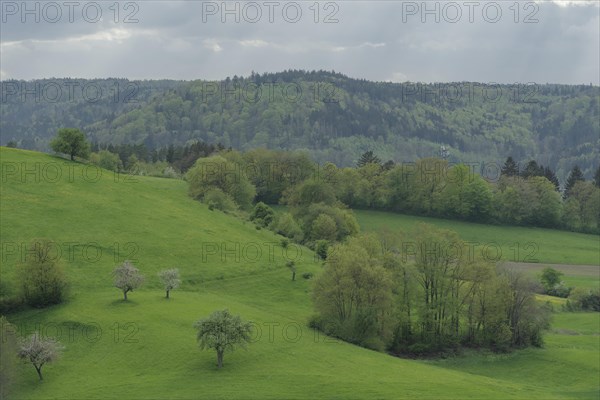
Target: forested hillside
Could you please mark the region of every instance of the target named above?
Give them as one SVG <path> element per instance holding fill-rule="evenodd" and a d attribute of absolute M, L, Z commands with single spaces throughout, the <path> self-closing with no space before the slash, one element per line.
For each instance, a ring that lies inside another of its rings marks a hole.
<path fill-rule="evenodd" d="M 365 150 L 374 150 L 383 160 L 408 161 L 436 155 L 441 145 L 448 147 L 450 162 L 502 162 L 508 155 L 523 163 L 532 158 L 552 167 L 563 181 L 573 165 L 578 163 L 587 179 L 591 179 L 600 142 L 599 87 L 545 84 L 492 85 L 465 82 L 446 84 L 383 83 L 352 79 L 338 73 L 322 72 L 287 71 L 273 74 L 254 74 L 245 78 L 232 77 L 221 82 L 193 81 L 171 81 L 83 80 L 3 81 L 2 86 L 1 122 L 2 144 L 14 141 L 19 148 L 47 150 L 49 141 L 59 128 L 69 126 L 82 128 L 90 141 L 108 144 L 141 143 L 154 150 L 171 144 L 182 145 L 194 139 L 240 149 L 259 147 L 308 150 L 317 162 L 331 161 L 342 167 L 354 164 Z"/>

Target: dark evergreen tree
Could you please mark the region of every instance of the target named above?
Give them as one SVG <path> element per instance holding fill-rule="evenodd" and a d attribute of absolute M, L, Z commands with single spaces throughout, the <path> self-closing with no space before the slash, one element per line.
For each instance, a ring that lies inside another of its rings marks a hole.
<path fill-rule="evenodd" d="M 395 165 L 394 161 L 393 160 L 389 160 L 383 164 L 382 168 L 387 171 L 392 169 Z"/>
<path fill-rule="evenodd" d="M 558 179 L 555 174 L 549 167 L 545 167 L 544 170 L 543 176 L 547 178 L 549 181 L 555 185 L 556 191 L 559 191 L 560 189 L 559 183 Z"/>
<path fill-rule="evenodd" d="M 357 163 L 357 165 L 359 168 L 371 163 L 377 164 L 381 164 L 381 160 L 375 155 L 374 155 L 373 151 L 369 150 L 362 154 L 360 158 Z"/>
<path fill-rule="evenodd" d="M 519 174 L 519 168 L 517 164 L 513 159 L 513 158 L 509 156 L 504 164 L 504 165 L 501 170 L 501 175 L 504 176 L 518 176 Z"/>
<path fill-rule="evenodd" d="M 594 183 L 596 187 L 600 188 L 600 166 L 597 167 L 594 177 Z"/>
<path fill-rule="evenodd" d="M 535 160 L 532 160 L 527 163 L 525 167 L 521 173 L 522 178 L 527 178 L 537 176 L 543 176 L 544 174 L 544 170 L 542 166 L 538 164 Z"/>
<path fill-rule="evenodd" d="M 580 181 L 585 181 L 583 174 L 579 166 L 575 165 L 571 171 L 568 178 L 566 182 L 564 194 L 563 195 L 566 200 L 570 196 L 570 192 L 576 183 Z"/>

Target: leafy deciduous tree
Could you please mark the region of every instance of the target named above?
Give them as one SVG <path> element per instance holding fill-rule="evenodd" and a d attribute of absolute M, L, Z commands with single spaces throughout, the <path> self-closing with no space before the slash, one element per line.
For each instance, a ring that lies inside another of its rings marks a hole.
<path fill-rule="evenodd" d="M 251 338 L 251 323 L 243 321 L 239 316 L 233 316 L 226 308 L 225 310 L 213 312 L 209 317 L 198 321 L 194 326 L 198 329 L 197 338 L 201 349 L 214 349 L 217 354 L 217 365 L 219 369 L 223 367 L 223 359 L 225 351 L 232 351 L 238 346 L 245 348 L 246 344 L 250 342 Z"/>
<path fill-rule="evenodd" d="M 75 156 L 83 158 L 87 158 L 89 156 L 90 146 L 85 137 L 84 133 L 75 128 L 63 128 L 58 130 L 56 138 L 51 141 L 50 146 L 56 152 L 67 154 L 70 156 L 71 160 L 74 160 Z"/>

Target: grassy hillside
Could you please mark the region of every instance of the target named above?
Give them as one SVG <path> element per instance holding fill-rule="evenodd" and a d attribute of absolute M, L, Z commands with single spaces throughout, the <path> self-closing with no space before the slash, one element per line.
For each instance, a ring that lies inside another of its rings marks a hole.
<path fill-rule="evenodd" d="M 1 148 L 2 182 L 0 209 L 2 239 L 1 276 L 3 283 L 14 282 L 18 253 L 14 255 L 14 247 L 40 236 L 51 238 L 67 250 L 73 241 L 92 254 L 63 253 L 62 260 L 72 284 L 69 302 L 44 310 L 29 310 L 8 316 L 23 335 L 41 326 L 43 333 L 59 336 L 66 347 L 62 360 L 44 368 L 45 380 L 38 383 L 33 367 L 21 364 L 13 395 L 14 399 L 77 398 L 101 399 L 114 398 L 273 398 L 391 398 L 464 398 L 541 399 L 598 398 L 600 313 L 556 314 L 555 331 L 548 336 L 546 347 L 499 356 L 482 354 L 443 361 L 403 360 L 322 337 L 305 325 L 311 313 L 310 282 L 301 278 L 292 283 L 280 248 L 268 243 L 278 243 L 279 237 L 265 230 L 257 231 L 253 225 L 215 211 L 187 197 L 184 181 L 137 177 L 134 183 L 103 170 L 99 180 L 80 178 L 85 166 L 37 153 Z M 255 342 L 246 350 L 225 355 L 225 368 L 217 371 L 214 353 L 198 350 L 192 325 L 198 319 L 225 307 L 255 323 Z M 117 289 L 111 287 L 110 270 L 124 258 L 134 258 L 148 282 L 125 303 Z M 171 301 L 164 299 L 155 275 L 159 269 L 179 266 L 184 282 L 181 289 L 173 293 Z M 37 168 L 50 172 L 49 165 L 59 166 L 64 174 L 54 183 L 51 175 L 25 181 L 14 168 Z M 306 270 L 317 274 L 320 268 L 310 251 L 302 247 L 302 255 L 296 258 L 300 277 Z M 214 246 L 225 243 L 233 250 L 239 242 L 241 257 L 236 261 L 234 253 L 214 254 Z M 89 262 L 95 248 L 103 249 L 97 262 Z M 249 251 L 257 246 L 264 248 L 260 257 Z"/>

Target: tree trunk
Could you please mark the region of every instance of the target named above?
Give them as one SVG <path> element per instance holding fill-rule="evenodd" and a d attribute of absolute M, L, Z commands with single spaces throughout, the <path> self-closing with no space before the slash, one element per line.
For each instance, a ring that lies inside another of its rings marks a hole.
<path fill-rule="evenodd" d="M 35 366 L 34 366 L 36 370 L 40 380 L 43 380 L 43 377 L 41 371 L 41 367 Z"/>
<path fill-rule="evenodd" d="M 74 155 L 72 152 L 70 155 L 71 161 L 74 161 Z"/>
<path fill-rule="evenodd" d="M 166 298 L 169 299 L 169 292 L 171 291 L 167 290 L 166 291 Z"/>
<path fill-rule="evenodd" d="M 296 272 L 294 270 L 292 273 L 292 281 L 295 281 Z"/>
<path fill-rule="evenodd" d="M 124 300 L 127 301 L 127 291 L 123 291 L 124 296 Z"/>
<path fill-rule="evenodd" d="M 217 351 L 217 354 L 218 368 L 221 369 L 223 364 L 223 351 Z"/>

